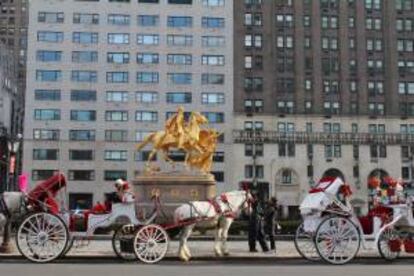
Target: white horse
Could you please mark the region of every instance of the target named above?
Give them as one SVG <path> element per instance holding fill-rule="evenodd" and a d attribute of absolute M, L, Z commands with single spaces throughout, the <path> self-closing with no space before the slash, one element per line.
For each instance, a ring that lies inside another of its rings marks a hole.
<path fill-rule="evenodd" d="M 21 192 L 4 192 L 4 193 L 0 195 L 0 229 L 3 229 L 9 221 L 9 219 L 12 220 L 16 215 L 20 214 L 20 212 L 23 206 L 24 202 L 24 194 Z"/>
<path fill-rule="evenodd" d="M 214 226 L 216 227 L 215 238 L 215 244 L 214 249 L 216 256 L 228 255 L 229 253 L 227 246 L 228 231 L 235 218 L 239 215 L 241 210 L 244 209 L 249 208 L 252 197 L 248 191 L 232 191 L 223 194 L 211 201 L 193 201 L 182 205 L 175 210 L 174 215 L 174 220 L 177 224 L 182 223 L 185 225 L 182 230 L 180 238 L 179 252 L 178 253 L 181 260 L 188 261 L 191 257 L 190 251 L 187 245 L 187 241 L 191 234 L 195 226 L 202 228 Z M 207 227 L 206 222 L 210 222 Z"/>

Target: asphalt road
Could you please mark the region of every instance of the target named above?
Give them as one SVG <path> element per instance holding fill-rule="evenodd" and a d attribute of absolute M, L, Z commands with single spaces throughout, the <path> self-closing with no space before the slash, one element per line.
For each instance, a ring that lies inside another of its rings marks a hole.
<path fill-rule="evenodd" d="M 189 263 L 182 263 L 178 261 L 164 261 L 156 265 L 145 265 L 134 263 L 121 263 L 115 260 L 101 259 L 75 259 L 58 260 L 60 261 L 50 264 L 33 264 L 21 259 L 4 259 L 0 260 L 0 276 L 79 276 L 83 275 L 92 276 L 135 275 L 143 276 L 147 275 L 156 276 L 160 275 L 171 276 L 202 276 L 207 275 L 222 276 L 256 276 L 260 275 L 295 276 L 384 276 L 414 275 L 414 259 L 402 259 L 392 263 L 386 263 L 379 259 L 358 259 L 347 265 L 340 266 L 336 266 L 313 263 L 298 259 L 280 260 L 260 260 L 235 262 L 221 261 L 193 261 Z"/>

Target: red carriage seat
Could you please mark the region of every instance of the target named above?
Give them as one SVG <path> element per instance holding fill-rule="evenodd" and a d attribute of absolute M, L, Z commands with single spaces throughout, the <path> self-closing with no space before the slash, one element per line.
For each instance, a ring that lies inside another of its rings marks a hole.
<path fill-rule="evenodd" d="M 383 206 L 379 206 L 370 210 L 368 214 L 366 216 L 360 217 L 359 216 L 359 220 L 363 229 L 364 234 L 372 234 L 374 229 L 373 230 L 373 225 L 374 217 L 379 217 L 381 220 L 383 224 L 387 222 L 392 214 L 392 209 Z"/>

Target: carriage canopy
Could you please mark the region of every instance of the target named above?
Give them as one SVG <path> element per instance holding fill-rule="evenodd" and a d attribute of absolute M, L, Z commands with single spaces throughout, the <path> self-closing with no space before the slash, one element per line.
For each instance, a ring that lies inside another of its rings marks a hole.
<path fill-rule="evenodd" d="M 38 184 L 29 192 L 27 196 L 28 196 L 29 200 L 34 201 L 43 202 L 48 198 L 54 198 L 60 190 L 66 186 L 66 180 L 64 175 L 60 173 L 59 173 Z"/>

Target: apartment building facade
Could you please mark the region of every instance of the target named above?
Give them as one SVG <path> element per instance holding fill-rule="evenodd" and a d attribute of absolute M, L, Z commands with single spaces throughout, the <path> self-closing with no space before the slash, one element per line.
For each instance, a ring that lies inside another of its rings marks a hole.
<path fill-rule="evenodd" d="M 235 160 L 244 160 L 235 164 L 235 182 L 247 182 L 258 188 L 264 197 L 275 195 L 284 206 L 283 215 L 297 215 L 299 204 L 309 188 L 324 175 L 340 176 L 352 185 L 355 194 L 353 204 L 363 213 L 370 204 L 370 192 L 367 185 L 368 177 L 388 175 L 405 180 L 408 189 L 412 190 L 413 171 L 414 89 L 414 63 L 413 0 L 384 1 L 380 0 L 312 0 L 244 0 L 235 2 L 234 17 L 235 72 L 234 77 L 235 130 L 233 137 L 235 145 Z"/>
<path fill-rule="evenodd" d="M 87 208 L 94 202 L 103 199 L 103 194 L 113 190 L 113 181 L 120 177 L 131 180 L 143 171 L 149 148 L 137 153 L 134 147 L 150 132 L 163 129 L 165 120 L 181 106 L 187 111 L 202 111 L 210 121 L 210 125 L 225 134 L 217 149 L 213 170 L 220 190 L 229 189 L 231 156 L 229 151 L 232 139 L 233 91 L 233 24 L 232 20 L 233 4 L 231 0 L 133 0 L 129 1 L 101 0 L 29 0 L 29 23 L 25 128 L 24 169 L 31 175 L 32 184 L 46 178 L 58 170 L 66 174 L 69 180 L 69 202 L 71 208 Z M 176 154 L 174 158 L 178 160 L 183 156 Z"/>

